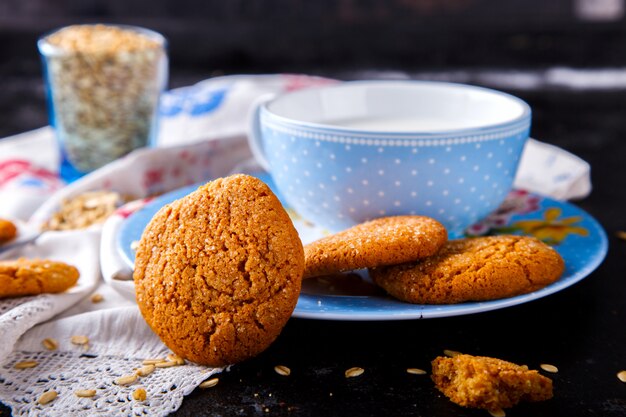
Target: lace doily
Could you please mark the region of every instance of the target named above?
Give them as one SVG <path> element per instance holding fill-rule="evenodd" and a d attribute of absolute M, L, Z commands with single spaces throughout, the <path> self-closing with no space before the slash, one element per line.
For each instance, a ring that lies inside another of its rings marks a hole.
<path fill-rule="evenodd" d="M 77 303 L 86 296 L 93 291 L 100 279 L 98 256 L 100 231 L 69 231 L 62 232 L 46 233 L 39 238 L 36 245 L 30 245 L 15 251 L 3 254 L 3 258 L 15 259 L 19 257 L 47 259 L 62 261 L 77 267 L 81 274 L 77 285 L 64 293 L 56 294 L 44 294 L 35 296 L 0 299 L 0 358 L 6 357 L 13 349 L 14 345 L 22 334 L 37 324 L 46 321 Z"/>
<path fill-rule="evenodd" d="M 143 365 L 142 360 L 154 358 L 166 358 L 171 352 L 148 327 L 136 306 L 95 311 L 54 321 L 34 327 L 20 339 L 12 353 L 2 360 L 0 368 L 0 400 L 12 409 L 13 416 L 110 416 L 114 415 L 133 416 L 164 416 L 178 409 L 185 395 L 189 394 L 202 382 L 224 369 L 205 367 L 190 363 L 163 368 L 157 367 L 150 373 L 127 385 L 115 383 L 118 378 L 135 374 Z M 43 406 L 38 401 L 42 394 L 54 390 L 58 396 Z M 41 342 L 46 338 L 53 338 L 57 349 L 48 351 Z M 95 396 L 86 398 L 76 396 L 77 390 L 96 390 Z M 133 393 L 140 388 L 146 389 L 146 400 L 134 399 Z M 73 337 L 78 335 L 86 337 L 86 344 L 77 344 Z M 20 366 L 32 361 L 32 367 Z"/>
<path fill-rule="evenodd" d="M 38 323 L 50 317 L 48 314 L 53 308 L 53 300 L 50 295 L 33 296 L 10 299 L 0 301 L 0 326 L 2 337 L 2 341 L 0 344 L 0 355 L 5 356 L 10 352 L 13 345 L 23 333 Z"/>
<path fill-rule="evenodd" d="M 221 369 L 203 367 L 191 364 L 166 368 L 160 368 L 145 377 L 139 377 L 136 382 L 128 385 L 118 385 L 114 383 L 117 378 L 134 373 L 136 369 L 141 367 L 143 358 L 137 357 L 124 357 L 74 352 L 28 352 L 21 351 L 13 353 L 3 367 L 0 376 L 0 397 L 4 403 L 12 408 L 13 416 L 110 416 L 114 415 L 135 416 L 164 416 L 178 409 L 182 402 L 184 396 L 189 394 L 203 381 Z M 41 405 L 37 402 L 43 392 L 55 390 L 58 396 L 48 404 Z M 139 388 L 146 389 L 146 401 L 138 401 L 133 398 L 133 392 Z M 24 361 L 35 361 L 38 365 L 34 368 L 16 369 L 15 364 Z M 78 397 L 74 391 L 96 389 L 95 396 L 87 398 Z"/>

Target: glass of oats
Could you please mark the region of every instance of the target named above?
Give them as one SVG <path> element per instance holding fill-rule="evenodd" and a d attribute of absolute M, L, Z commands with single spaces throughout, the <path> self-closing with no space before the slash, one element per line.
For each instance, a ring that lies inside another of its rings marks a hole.
<path fill-rule="evenodd" d="M 151 145 L 156 134 L 158 104 L 159 98 L 167 83 L 168 61 L 165 38 L 152 30 L 132 26 L 95 24 L 97 25 L 74 25 L 62 28 L 45 35 L 38 42 L 38 48 L 43 59 L 44 75 L 47 89 L 50 123 L 55 129 L 59 144 L 61 156 L 60 176 L 69 182 L 125 155 L 135 149 Z"/>

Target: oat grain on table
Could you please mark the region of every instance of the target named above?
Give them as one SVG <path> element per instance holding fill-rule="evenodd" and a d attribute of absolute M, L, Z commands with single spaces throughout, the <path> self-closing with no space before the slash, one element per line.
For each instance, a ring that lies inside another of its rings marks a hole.
<path fill-rule="evenodd" d="M 183 358 L 202 364 L 217 366 L 235 363 L 254 356 L 264 350 L 277 337 L 293 311 L 299 294 L 304 266 L 303 248 L 297 232 L 283 207 L 267 185 L 256 178 L 245 175 L 237 175 L 210 182 L 189 195 L 162 208 L 149 223 L 144 232 L 137 250 L 134 278 L 138 305 L 146 321 L 170 349 Z"/>

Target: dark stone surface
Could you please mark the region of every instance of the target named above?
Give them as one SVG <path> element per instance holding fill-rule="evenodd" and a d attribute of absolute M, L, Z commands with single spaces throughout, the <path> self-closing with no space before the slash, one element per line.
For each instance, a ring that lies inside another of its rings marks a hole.
<path fill-rule="evenodd" d="M 609 233 L 609 253 L 604 263 L 585 280 L 559 293 L 526 304 L 497 311 L 459 317 L 391 322 L 341 322 L 292 319 L 276 342 L 266 352 L 220 376 L 220 384 L 209 390 L 197 390 L 186 399 L 174 416 L 234 416 L 255 415 L 334 416 L 408 415 L 415 416 L 486 416 L 487 412 L 458 408 L 435 390 L 428 376 L 408 375 L 406 367 L 430 368 L 430 361 L 445 349 L 498 357 L 537 368 L 543 362 L 558 365 L 560 372 L 554 375 L 555 399 L 542 403 L 521 405 L 507 412 L 507 416 L 626 417 L 626 385 L 616 378 L 616 372 L 626 368 L 624 349 L 626 345 L 626 242 L 613 237 L 616 230 L 626 230 L 626 161 L 626 90 L 570 90 L 563 88 L 540 88 L 529 91 L 509 89 L 529 102 L 533 110 L 532 136 L 571 151 L 591 163 L 594 189 L 590 197 L 575 203 L 597 218 Z M 288 8 L 286 2 L 209 2 L 205 5 L 190 0 L 152 3 L 148 11 L 127 1 L 7 1 L 0 5 L 0 46 L 4 59 L 0 60 L 0 137 L 46 125 L 45 103 L 34 41 L 44 30 L 70 23 L 103 20 L 142 24 L 165 33 L 171 40 L 172 74 L 170 86 L 186 85 L 218 73 L 294 71 L 360 79 L 361 69 L 415 71 L 462 68 L 543 68 L 554 65 L 586 67 L 623 66 L 626 62 L 626 32 L 622 20 L 606 24 L 580 23 L 572 15 L 570 2 L 512 2 L 509 9 L 502 9 L 502 2 L 477 0 L 433 2 L 392 1 L 390 10 L 371 0 L 359 8 L 351 1 L 307 3 Z M 366 368 L 364 375 L 346 381 L 343 372 L 354 365 Z M 282 363 L 293 370 L 290 377 L 278 376 L 272 369 Z M 0 416 L 10 412 L 0 405 Z"/>

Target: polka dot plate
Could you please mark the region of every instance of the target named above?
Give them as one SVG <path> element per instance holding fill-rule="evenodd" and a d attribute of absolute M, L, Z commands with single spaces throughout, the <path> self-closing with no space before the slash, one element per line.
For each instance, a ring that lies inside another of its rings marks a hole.
<path fill-rule="evenodd" d="M 360 271 L 333 279 L 323 278 L 304 280 L 301 294 L 294 313 L 294 317 L 315 319 L 367 321 L 380 320 L 397 320 L 444 317 L 484 312 L 521 304 L 561 291 L 588 276 L 604 259 L 608 246 L 606 234 L 597 221 L 587 213 L 574 205 L 521 191 L 512 191 L 501 207 L 485 219 L 466 230 L 465 236 L 504 234 L 521 234 L 534 236 L 553 246 L 564 259 L 566 267 L 564 274 L 558 281 L 540 290 L 527 294 L 498 300 L 447 305 L 420 305 L 401 302 L 388 296 L 371 282 L 365 271 Z M 153 200 L 124 220 L 118 230 L 116 244 L 119 255 L 131 268 L 134 263 L 133 243 L 140 239 L 142 231 L 155 213 L 164 205 L 184 196 L 198 187 L 194 185 L 171 192 Z M 289 213 L 305 244 L 328 234 L 327 230 L 320 229 L 287 207 Z M 271 176 L 264 173 L 256 175 L 275 190 Z"/>

